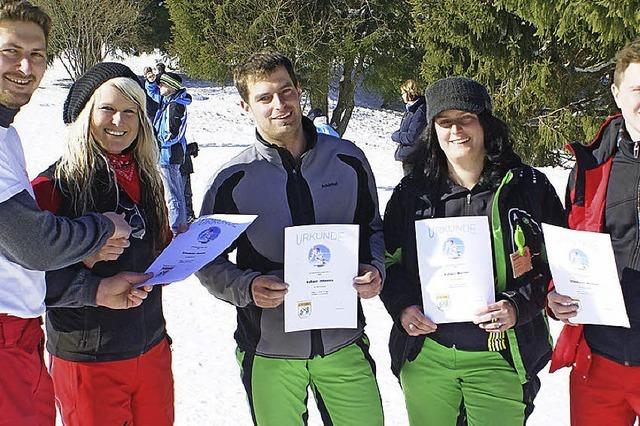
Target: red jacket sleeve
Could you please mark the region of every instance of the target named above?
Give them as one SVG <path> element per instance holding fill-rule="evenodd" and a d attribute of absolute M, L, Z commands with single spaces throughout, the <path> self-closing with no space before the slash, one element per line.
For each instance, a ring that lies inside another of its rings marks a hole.
<path fill-rule="evenodd" d="M 43 210 L 49 211 L 55 214 L 60 207 L 62 200 L 59 191 L 55 186 L 54 181 L 44 176 L 37 176 L 31 183 L 38 206 Z"/>

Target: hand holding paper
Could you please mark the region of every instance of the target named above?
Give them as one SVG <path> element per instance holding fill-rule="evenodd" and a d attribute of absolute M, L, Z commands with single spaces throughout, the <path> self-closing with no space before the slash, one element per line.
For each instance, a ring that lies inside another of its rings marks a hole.
<path fill-rule="evenodd" d="M 578 311 L 579 305 L 577 301 L 568 296 L 560 295 L 554 288 L 547 296 L 548 305 L 556 318 L 569 325 L 577 325 L 570 322 L 569 319 L 575 317 Z"/>
<path fill-rule="evenodd" d="M 436 331 L 437 325 L 424 315 L 419 305 L 413 305 L 406 308 L 402 311 L 400 320 L 403 327 L 409 336 L 416 336 L 425 335 Z"/>
<path fill-rule="evenodd" d="M 251 285 L 252 297 L 255 305 L 261 308 L 275 308 L 284 302 L 284 299 L 287 292 L 288 285 L 282 281 L 279 277 L 272 275 L 260 275 L 254 279 Z"/>
<path fill-rule="evenodd" d="M 354 278 L 354 287 L 361 298 L 366 299 L 372 298 L 378 295 L 382 288 L 382 281 L 380 273 L 376 267 L 368 264 L 359 264 L 359 273 L 360 275 Z"/>

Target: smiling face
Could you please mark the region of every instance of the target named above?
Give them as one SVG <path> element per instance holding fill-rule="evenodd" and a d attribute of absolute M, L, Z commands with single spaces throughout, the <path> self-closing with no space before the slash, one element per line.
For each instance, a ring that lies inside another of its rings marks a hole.
<path fill-rule="evenodd" d="M 4 20 L 0 22 L 0 104 L 10 108 L 16 109 L 28 103 L 33 93 L 38 86 L 44 74 L 46 67 L 46 45 L 45 34 L 40 26 L 32 22 Z"/>
<path fill-rule="evenodd" d="M 98 143 L 107 153 L 118 154 L 130 146 L 137 137 L 140 125 L 137 104 L 124 95 L 121 91 L 108 82 L 106 82 L 97 89 L 95 95 L 96 97 L 91 116 L 90 127 L 91 133 Z"/>
<path fill-rule="evenodd" d="M 248 92 L 247 101 L 241 100 L 241 106 L 247 112 L 251 112 L 254 118 L 258 132 L 268 142 L 281 146 L 286 146 L 300 134 L 302 124 L 301 119 L 302 115 L 300 103 L 301 89 L 295 85 L 285 67 L 280 66 L 267 77 L 248 81 Z"/>
<path fill-rule="evenodd" d="M 630 63 L 624 72 L 618 84 L 611 85 L 611 88 L 616 104 L 620 108 L 625 121 L 625 127 L 633 141 L 640 141 L 640 63 Z"/>
<path fill-rule="evenodd" d="M 477 115 L 472 113 L 459 110 L 446 110 L 438 115 L 434 120 L 434 125 L 440 147 L 446 155 L 447 159 L 450 164 L 483 164 L 486 151 L 484 143 L 484 132 Z"/>

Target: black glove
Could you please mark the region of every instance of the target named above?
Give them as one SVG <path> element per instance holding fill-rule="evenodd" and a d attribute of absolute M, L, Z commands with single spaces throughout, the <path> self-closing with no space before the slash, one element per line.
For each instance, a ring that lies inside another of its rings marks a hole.
<path fill-rule="evenodd" d="M 186 150 L 187 154 L 195 158 L 196 157 L 198 156 L 199 151 L 199 147 L 197 143 L 198 142 L 187 143 L 187 148 Z"/>

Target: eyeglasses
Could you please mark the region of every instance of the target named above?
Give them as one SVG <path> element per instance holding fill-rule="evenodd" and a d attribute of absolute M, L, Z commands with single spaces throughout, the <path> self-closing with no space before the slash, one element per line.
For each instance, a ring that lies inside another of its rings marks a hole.
<path fill-rule="evenodd" d="M 142 239 L 145 234 L 145 222 L 141 212 L 137 204 L 136 204 L 125 194 L 118 192 L 118 205 L 115 213 L 124 213 L 126 222 L 131 226 L 132 230 L 130 236 L 135 238 Z"/>
<path fill-rule="evenodd" d="M 478 116 L 474 114 L 466 114 L 459 117 L 452 118 L 448 117 L 441 117 L 434 120 L 436 124 L 440 127 L 450 129 L 454 124 L 459 127 L 464 126 L 468 126 L 478 121 Z"/>

